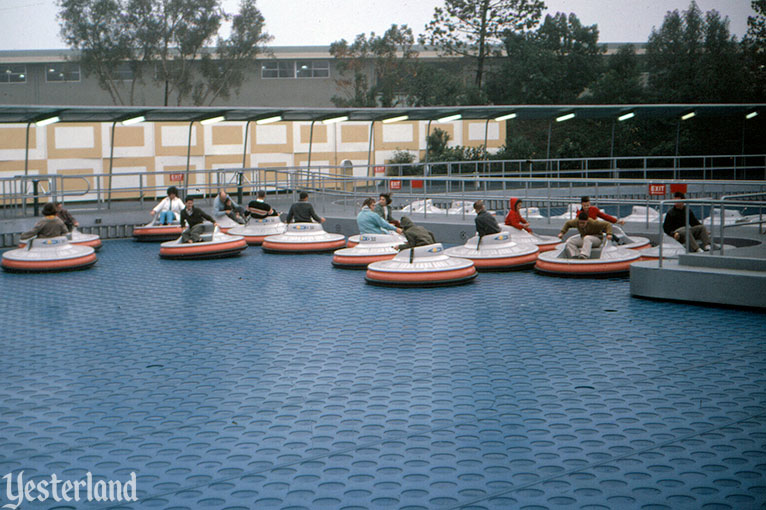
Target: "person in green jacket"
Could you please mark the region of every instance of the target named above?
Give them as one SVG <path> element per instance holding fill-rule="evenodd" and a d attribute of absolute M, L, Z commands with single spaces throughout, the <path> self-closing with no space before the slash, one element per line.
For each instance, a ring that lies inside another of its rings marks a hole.
<path fill-rule="evenodd" d="M 400 250 L 433 244 L 436 242 L 433 234 L 423 227 L 414 224 L 409 217 L 403 216 L 400 221 L 401 228 L 408 242 L 397 246 L 397 250 Z"/>
<path fill-rule="evenodd" d="M 587 212 L 581 211 L 577 218 L 567 221 L 558 235 L 560 240 L 568 230 L 575 227 L 579 232 L 579 236 L 576 235 L 569 238 L 566 243 L 565 250 L 570 258 L 586 259 L 590 258 L 592 248 L 600 247 L 602 243 L 601 236 L 605 233 L 608 240 L 612 238 L 612 224 L 604 221 L 590 219 Z"/>

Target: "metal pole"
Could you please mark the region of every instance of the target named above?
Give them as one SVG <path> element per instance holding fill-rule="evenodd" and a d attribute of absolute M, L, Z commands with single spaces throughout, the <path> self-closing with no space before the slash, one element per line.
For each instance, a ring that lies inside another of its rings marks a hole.
<path fill-rule="evenodd" d="M 239 170 L 237 178 L 238 178 L 237 193 L 238 204 L 242 204 L 243 196 L 243 171 Z"/>
<path fill-rule="evenodd" d="M 722 202 L 720 206 L 720 255 L 724 255 L 724 228 L 725 208 L 725 204 Z M 714 211 L 714 207 L 711 207 L 711 229 L 712 227 L 712 220 Z"/>
<path fill-rule="evenodd" d="M 689 224 L 689 214 L 690 210 L 689 208 L 689 204 L 685 202 L 685 250 L 687 254 L 689 252 L 690 238 L 691 237 L 690 233 Z"/>
<path fill-rule="evenodd" d="M 547 146 L 546 157 L 546 170 L 550 170 L 550 147 L 551 143 L 552 125 L 552 120 L 549 119 L 548 132 Z"/>
<path fill-rule="evenodd" d="M 677 171 L 678 165 L 678 146 L 681 140 L 681 119 L 676 123 L 676 156 L 673 160 L 673 179 L 678 179 L 678 175 Z"/>
<path fill-rule="evenodd" d="M 659 242 L 659 258 L 658 267 L 662 269 L 663 263 L 663 228 L 662 221 L 658 221 L 659 237 L 658 236 Z M 659 218 L 662 218 L 662 213 L 664 205 L 664 200 L 661 200 L 659 204 Z M 647 219 L 648 217 L 648 211 L 647 213 Z M 648 225 L 648 218 L 647 223 Z"/>
<path fill-rule="evenodd" d="M 183 187 L 184 191 L 184 195 L 187 196 L 188 194 L 189 181 L 190 163 L 190 150 L 191 144 L 192 128 L 194 121 L 190 121 L 189 126 L 188 134 L 187 151 L 186 170 L 184 178 L 184 185 Z"/>
<path fill-rule="evenodd" d="M 32 122 L 28 122 L 26 126 L 26 131 L 25 154 L 25 159 L 24 174 L 25 178 L 28 177 L 28 171 L 29 149 L 29 132 Z"/>
<path fill-rule="evenodd" d="M 373 143 L 374 133 L 374 125 L 375 121 L 373 119 L 370 124 L 369 140 L 368 147 L 368 176 L 370 176 L 371 168 L 371 160 Z M 373 170 L 372 174 L 373 178 L 375 176 Z"/>
<path fill-rule="evenodd" d="M 110 150 L 109 165 L 109 173 L 108 175 L 109 181 L 107 205 L 107 209 L 111 209 L 112 187 L 113 165 L 114 139 L 115 139 L 115 133 L 116 125 L 117 121 L 113 121 L 111 128 Z"/>
<path fill-rule="evenodd" d="M 429 145 L 430 129 L 432 121 L 433 120 L 429 120 L 427 126 L 427 132 L 425 142 L 425 164 L 424 175 L 428 172 L 429 156 Z"/>
<path fill-rule="evenodd" d="M 250 120 L 246 121 L 244 136 L 243 148 L 242 169 L 246 168 L 246 160 L 248 141 L 248 136 L 249 126 Z"/>
<path fill-rule="evenodd" d="M 610 156 L 612 168 L 614 171 L 615 165 L 614 157 L 614 153 L 615 131 L 616 121 L 614 118 L 612 121 L 611 137 L 611 141 Z"/>
<path fill-rule="evenodd" d="M 485 123 L 485 130 L 484 147 L 484 151 L 485 155 L 484 160 L 488 159 L 488 150 L 487 152 L 488 144 L 488 125 L 491 119 L 487 119 Z"/>
<path fill-rule="evenodd" d="M 307 167 L 307 171 L 310 171 L 311 159 L 311 154 L 313 142 L 313 131 L 314 125 L 316 121 L 312 120 L 310 127 L 310 138 L 308 156 Z"/>
<path fill-rule="evenodd" d="M 39 180 L 35 178 L 32 182 L 33 188 L 33 211 L 35 217 L 39 215 L 39 205 L 38 192 Z"/>

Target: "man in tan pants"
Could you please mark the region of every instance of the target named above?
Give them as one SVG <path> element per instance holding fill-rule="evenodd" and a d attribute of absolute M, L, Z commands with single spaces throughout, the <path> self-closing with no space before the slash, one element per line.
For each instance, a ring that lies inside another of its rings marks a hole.
<path fill-rule="evenodd" d="M 577 218 L 566 222 L 557 236 L 561 239 L 570 228 L 576 228 L 580 235 L 571 237 L 567 240 L 565 248 L 569 258 L 575 258 L 586 259 L 590 258 L 592 248 L 600 247 L 602 242 L 601 237 L 605 232 L 607 240 L 612 238 L 612 224 L 604 221 L 590 219 L 585 211 L 580 213 Z"/>

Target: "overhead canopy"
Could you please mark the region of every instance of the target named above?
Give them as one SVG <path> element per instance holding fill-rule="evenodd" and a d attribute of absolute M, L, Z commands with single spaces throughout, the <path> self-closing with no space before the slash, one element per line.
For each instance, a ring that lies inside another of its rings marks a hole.
<path fill-rule="evenodd" d="M 578 119 L 613 119 L 632 112 L 636 118 L 679 118 L 692 112 L 698 117 L 743 117 L 754 112 L 762 113 L 766 108 L 766 103 L 746 104 L 649 104 L 627 105 L 507 105 L 400 108 L 356 108 L 242 107 L 163 107 L 141 106 L 52 106 L 0 105 L 0 123 L 32 123 L 58 116 L 58 122 L 119 122 L 142 116 L 146 122 L 188 122 L 223 116 L 225 121 L 255 121 L 279 116 L 282 121 L 320 121 L 340 117 L 348 117 L 348 121 L 380 121 L 395 117 L 407 116 L 409 120 L 420 121 L 437 120 L 456 115 L 463 119 L 494 119 L 515 113 L 517 119 L 552 119 L 571 113 Z"/>

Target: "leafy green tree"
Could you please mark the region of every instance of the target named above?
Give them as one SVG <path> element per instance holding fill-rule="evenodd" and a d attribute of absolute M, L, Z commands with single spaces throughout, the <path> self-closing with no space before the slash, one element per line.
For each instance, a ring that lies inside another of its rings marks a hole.
<path fill-rule="evenodd" d="M 130 36 L 123 30 L 119 0 L 61 0 L 59 16 L 63 22 L 61 33 L 66 43 L 80 52 L 80 63 L 85 73 L 96 76 L 100 87 L 108 92 L 115 104 L 124 104 L 130 100 L 123 97 L 125 91 L 118 86 L 117 73 L 121 64 L 133 57 Z"/>
<path fill-rule="evenodd" d="M 693 0 L 688 9 L 681 14 L 677 10 L 667 13 L 660 29 L 651 31 L 646 51 L 649 76 L 649 87 L 654 93 L 652 100 L 658 102 L 730 102 L 741 101 L 745 87 L 745 64 L 735 37 L 730 35 L 728 17 L 723 17 L 716 11 L 709 11 L 704 15 Z"/>
<path fill-rule="evenodd" d="M 219 97 L 228 98 L 232 90 L 239 90 L 245 79 L 245 72 L 251 63 L 259 53 L 264 52 L 264 45 L 272 39 L 265 31 L 265 19 L 257 7 L 254 0 L 241 0 L 239 13 L 230 16 L 231 22 L 231 32 L 228 38 L 217 37 L 215 54 L 203 53 L 200 71 L 201 79 L 196 82 L 192 96 L 195 104 L 211 104 Z"/>
<path fill-rule="evenodd" d="M 164 90 L 164 105 L 168 105 L 174 95 L 177 106 L 189 100 L 196 104 L 210 104 L 220 97 L 226 97 L 241 85 L 247 67 L 270 38 L 263 30 L 264 20 L 253 0 L 241 0 L 239 12 L 233 17 L 222 10 L 219 0 L 59 0 L 59 16 L 63 38 L 71 48 L 79 51 L 79 60 L 85 73 L 95 75 L 101 87 L 108 91 L 116 104 L 133 104 L 135 84 L 147 78 Z M 134 73 L 128 96 L 121 94 L 119 72 L 126 65 Z M 232 30 L 228 39 L 218 37 L 222 22 L 232 20 Z M 207 48 L 213 41 L 217 41 L 217 47 L 212 51 Z"/>
<path fill-rule="evenodd" d="M 633 45 L 629 44 L 620 47 L 614 55 L 607 57 L 606 70 L 590 87 L 591 91 L 590 98 L 594 103 L 603 104 L 627 104 L 644 102 L 644 88 L 641 81 L 641 71 L 638 59 Z"/>
<path fill-rule="evenodd" d="M 505 39 L 506 56 L 496 72 L 492 73 L 487 84 L 487 93 L 490 100 L 496 103 L 537 103 L 541 104 L 574 102 L 598 76 L 601 68 L 603 50 L 598 44 L 598 29 L 596 25 L 583 26 L 575 14 L 558 13 L 552 16 L 548 15 L 537 31 L 524 33 L 507 33 Z"/>
<path fill-rule="evenodd" d="M 504 35 L 510 32 L 517 32 L 531 29 L 537 25 L 545 7 L 543 0 L 445 0 L 445 5 L 435 9 L 433 18 L 426 27 L 426 33 L 421 39 L 421 43 L 430 45 L 449 55 L 460 55 L 474 59 L 476 63 L 475 74 L 475 87 L 481 91 L 487 58 L 497 54 Z"/>
<path fill-rule="evenodd" d="M 747 72 L 746 81 L 748 85 L 747 98 L 755 102 L 763 102 L 766 98 L 766 0 L 752 0 L 751 5 L 756 15 L 748 17 L 748 29 L 742 43 Z"/>
<path fill-rule="evenodd" d="M 414 37 L 411 29 L 404 24 L 400 27 L 394 24 L 381 36 L 376 36 L 374 32 L 367 36 L 359 34 L 351 45 L 344 38 L 331 44 L 330 52 L 337 60 L 337 67 L 341 74 L 340 78 L 336 79 L 336 84 L 344 95 L 331 98 L 335 106 L 371 107 L 377 106 L 388 107 L 396 106 L 406 101 L 408 83 L 417 73 L 419 65 L 416 61 L 418 54 L 414 49 Z"/>
<path fill-rule="evenodd" d="M 482 91 L 478 89 L 466 79 L 462 62 L 441 62 L 437 64 L 425 63 L 419 65 L 417 71 L 407 83 L 407 93 L 408 103 L 412 106 L 472 105 L 486 103 L 486 98 Z"/>

